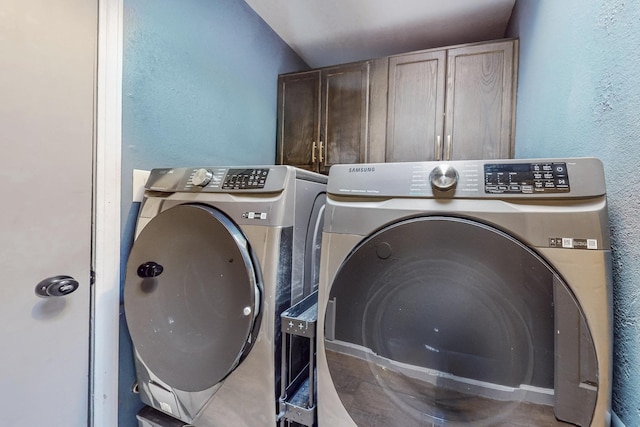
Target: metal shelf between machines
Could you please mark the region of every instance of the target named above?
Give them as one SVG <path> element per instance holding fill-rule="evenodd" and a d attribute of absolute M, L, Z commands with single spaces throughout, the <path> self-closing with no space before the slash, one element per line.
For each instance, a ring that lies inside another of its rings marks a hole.
<path fill-rule="evenodd" d="M 317 316 L 317 290 L 281 314 L 281 326 L 283 335 L 282 342 L 282 372 L 279 421 L 280 427 L 284 427 L 286 420 L 304 426 L 312 427 L 316 425 L 316 406 L 315 399 L 316 395 L 315 372 L 315 343 Z M 296 337 L 307 338 L 309 351 L 308 362 L 297 372 L 292 372 L 293 341 Z"/>

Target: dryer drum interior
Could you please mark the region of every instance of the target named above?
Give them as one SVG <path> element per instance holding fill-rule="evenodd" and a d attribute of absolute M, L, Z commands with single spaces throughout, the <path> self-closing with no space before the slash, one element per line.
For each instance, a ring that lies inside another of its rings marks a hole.
<path fill-rule="evenodd" d="M 390 225 L 368 237 L 356 247 L 342 264 L 330 288 L 325 320 L 325 350 L 332 381 L 343 404 L 357 425 L 401 425 L 405 426 L 434 425 L 491 426 L 517 424 L 519 420 L 534 423 L 525 425 L 588 425 L 595 408 L 598 380 L 595 350 L 588 328 L 575 297 L 557 273 L 539 256 L 519 241 L 503 232 L 481 223 L 453 217 L 419 217 Z"/>
<path fill-rule="evenodd" d="M 257 266 L 247 241 L 237 226 L 223 214 L 211 207 L 196 205 L 180 205 L 159 213 L 142 231 L 136 240 L 129 257 L 125 290 L 125 307 L 128 325 L 136 350 L 152 372 L 167 385 L 185 391 L 201 391 L 213 386 L 225 378 L 248 352 L 257 332 L 261 282 Z"/>

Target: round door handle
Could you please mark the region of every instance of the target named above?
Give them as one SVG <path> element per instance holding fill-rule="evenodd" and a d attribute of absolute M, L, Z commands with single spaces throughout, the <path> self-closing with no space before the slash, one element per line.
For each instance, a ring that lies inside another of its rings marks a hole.
<path fill-rule="evenodd" d="M 73 292 L 79 287 L 79 283 L 73 277 L 64 275 L 55 276 L 45 279 L 38 283 L 35 289 L 36 295 L 40 297 L 56 297 L 68 295 Z"/>

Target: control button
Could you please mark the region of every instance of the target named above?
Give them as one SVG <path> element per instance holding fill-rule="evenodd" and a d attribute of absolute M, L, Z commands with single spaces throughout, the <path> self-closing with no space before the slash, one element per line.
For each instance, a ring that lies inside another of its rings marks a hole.
<path fill-rule="evenodd" d="M 543 164 L 542 166 L 542 170 L 546 172 L 547 171 L 552 171 L 553 169 L 551 164 Z"/>
<path fill-rule="evenodd" d="M 543 178 L 543 174 L 539 172 L 534 172 L 534 179 L 537 179 L 538 180 Z"/>
<path fill-rule="evenodd" d="M 430 181 L 433 188 L 439 191 L 448 191 L 454 189 L 457 183 L 458 178 L 458 174 L 456 170 L 451 166 L 447 164 L 441 164 L 432 170 L 430 174 Z"/>
<path fill-rule="evenodd" d="M 510 185 L 509 188 L 510 191 L 514 191 L 519 192 L 521 188 L 520 187 L 519 185 Z"/>
<path fill-rule="evenodd" d="M 556 178 L 555 183 L 556 187 L 560 190 L 567 191 L 569 190 L 569 183 L 568 178 L 564 177 L 559 177 L 561 178 Z"/>
<path fill-rule="evenodd" d="M 196 170 L 192 178 L 192 183 L 197 186 L 201 187 L 205 187 L 209 183 L 213 177 L 213 173 L 205 168 L 200 169 Z"/>
<path fill-rule="evenodd" d="M 566 176 L 567 172 L 566 165 L 565 163 L 554 163 L 553 166 L 553 172 L 557 175 L 561 175 Z"/>
<path fill-rule="evenodd" d="M 522 188 L 522 192 L 525 193 L 532 193 L 533 191 L 533 186 L 529 185 L 523 185 Z"/>
<path fill-rule="evenodd" d="M 555 184 L 554 181 L 545 181 L 544 186 L 546 188 L 555 188 Z"/>

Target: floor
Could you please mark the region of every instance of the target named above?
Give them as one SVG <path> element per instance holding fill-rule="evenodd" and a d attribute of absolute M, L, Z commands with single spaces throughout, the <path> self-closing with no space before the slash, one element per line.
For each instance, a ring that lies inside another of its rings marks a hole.
<path fill-rule="evenodd" d="M 359 426 L 376 427 L 428 427 L 432 426 L 517 427 L 533 427 L 574 426 L 555 419 L 552 407 L 524 402 L 504 402 L 442 389 L 426 383 L 389 370 L 377 369 L 375 375 L 367 361 L 359 358 L 331 351 L 326 351 L 327 358 L 336 388 L 345 407 Z"/>

